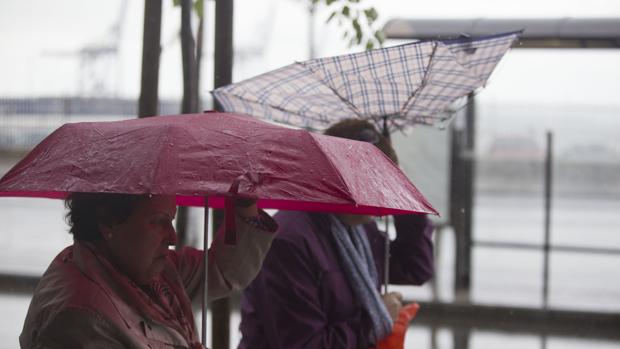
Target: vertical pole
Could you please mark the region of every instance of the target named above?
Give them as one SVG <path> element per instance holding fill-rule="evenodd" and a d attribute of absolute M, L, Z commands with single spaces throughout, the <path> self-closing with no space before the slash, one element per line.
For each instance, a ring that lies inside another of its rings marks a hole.
<path fill-rule="evenodd" d="M 454 343 L 453 348 L 456 349 L 469 349 L 469 344 L 470 334 L 469 329 L 465 328 L 455 328 L 453 331 L 453 337 Z"/>
<path fill-rule="evenodd" d="M 385 229 L 384 252 L 384 272 L 383 293 L 384 295 L 388 293 L 389 275 L 390 250 L 390 246 L 389 223 L 389 217 L 387 214 L 385 217 Z"/>
<path fill-rule="evenodd" d="M 553 171 L 552 165 L 553 159 L 553 135 L 549 130 L 546 135 L 546 147 L 545 168 L 544 191 L 544 247 L 543 284 L 543 307 L 548 308 L 549 278 L 549 258 L 550 250 L 551 206 L 552 181 Z"/>
<path fill-rule="evenodd" d="M 145 0 L 142 61 L 141 74 L 141 86 L 138 107 L 138 117 L 153 116 L 158 114 L 158 87 L 160 59 L 161 15 L 162 17 L 162 0 Z"/>
<path fill-rule="evenodd" d="M 201 340 L 202 343 L 205 348 L 207 347 L 207 323 L 208 301 L 208 259 L 209 237 L 209 218 L 208 197 L 204 196 L 204 223 L 203 236 L 204 266 L 204 285 L 202 297 Z"/>
<path fill-rule="evenodd" d="M 385 230 L 384 253 L 384 286 L 383 293 L 386 294 L 388 293 L 389 276 L 390 264 L 390 247 L 389 224 L 389 217 L 387 214 L 385 217 Z M 381 132 L 382 136 L 386 139 L 390 147 L 392 145 L 391 141 L 391 137 L 389 131 L 387 123 L 387 115 L 383 117 L 383 123 Z"/>
<path fill-rule="evenodd" d="M 456 241 L 455 292 L 458 299 L 468 301 L 471 283 L 471 259 L 474 187 L 475 173 L 475 106 L 473 94 L 469 94 L 465 119 L 465 126 L 463 130 L 454 130 L 452 139 L 451 200 L 451 219 L 456 235 Z"/>
<path fill-rule="evenodd" d="M 437 349 L 439 348 L 438 341 L 438 328 L 434 325 L 433 324 L 430 328 L 431 333 L 430 348 L 431 349 Z"/>
<path fill-rule="evenodd" d="M 183 83 L 183 92 L 181 108 L 181 113 L 194 113 L 198 111 L 198 87 L 197 83 L 198 79 L 198 72 L 194 37 L 193 36 L 191 21 L 192 15 L 192 1 L 188 0 L 181 0 L 181 33 L 180 31 Z M 177 233 L 178 237 L 177 250 L 188 244 L 189 240 L 188 232 L 189 218 L 189 213 L 187 207 L 179 207 L 177 214 Z"/>
<path fill-rule="evenodd" d="M 234 0 L 216 0 L 215 5 L 215 9 L 214 78 L 214 89 L 232 83 L 233 55 L 233 6 Z M 213 349 L 228 349 L 230 346 L 230 302 L 229 298 L 223 298 L 212 302 L 212 317 Z M 223 220 L 223 214 L 218 209 L 214 215 L 214 231 Z M 215 109 L 221 110 L 220 106 L 216 102 Z"/>
<path fill-rule="evenodd" d="M 192 19 L 192 2 L 189 0 L 181 0 L 181 30 L 180 34 L 181 42 L 183 85 L 183 92 L 181 110 L 182 113 L 194 113 L 198 111 L 198 99 L 197 82 L 198 78 L 197 74 L 198 70 L 197 67 L 196 46 L 192 30 L 191 17 Z"/>
<path fill-rule="evenodd" d="M 233 0 L 216 0 L 215 17 L 215 45 L 214 68 L 214 89 L 232 83 L 233 53 Z"/>
<path fill-rule="evenodd" d="M 215 300 L 211 302 L 211 322 L 212 344 L 212 349 L 226 349 L 230 348 L 230 317 L 231 311 L 230 298 L 226 297 Z M 213 230 L 211 235 L 215 240 L 215 234 L 221 227 L 224 223 L 225 210 L 217 210 L 213 210 L 212 222 Z"/>

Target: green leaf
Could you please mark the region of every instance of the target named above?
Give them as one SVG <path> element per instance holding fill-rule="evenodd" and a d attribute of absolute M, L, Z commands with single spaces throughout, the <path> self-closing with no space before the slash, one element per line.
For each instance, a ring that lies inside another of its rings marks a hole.
<path fill-rule="evenodd" d="M 361 34 L 361 26 L 358 18 L 354 18 L 356 19 L 353 19 L 352 24 L 353 27 L 356 32 L 360 32 Z"/>
<path fill-rule="evenodd" d="M 378 12 L 373 6 L 365 8 L 357 4 L 364 2 L 360 0 L 310 0 L 313 4 L 322 3 L 332 7 L 333 11 L 328 16 L 326 23 L 334 23 L 335 20 L 342 31 L 342 39 L 348 41 L 350 46 L 363 45 L 368 49 L 373 49 L 381 46 L 385 39 L 383 34 L 380 29 L 376 31 L 373 27 L 378 18 Z"/>
<path fill-rule="evenodd" d="M 193 5 L 194 9 L 194 10 L 198 15 L 198 16 L 202 17 L 204 13 L 203 11 L 204 9 L 204 1 L 202 0 L 196 0 Z"/>
<path fill-rule="evenodd" d="M 181 0 L 173 0 L 173 5 L 176 6 L 180 6 L 181 4 Z"/>
<path fill-rule="evenodd" d="M 350 9 L 349 7 L 345 5 L 342 9 L 341 13 L 342 13 L 343 16 L 348 17 L 350 16 Z"/>
<path fill-rule="evenodd" d="M 376 39 L 380 44 L 383 44 L 385 40 L 385 35 L 382 30 L 377 30 L 376 32 L 375 30 L 374 36 Z"/>
<path fill-rule="evenodd" d="M 365 9 L 364 12 L 366 16 L 369 25 L 370 25 L 378 18 L 378 14 L 376 10 L 373 8 L 368 8 L 370 9 Z"/>
<path fill-rule="evenodd" d="M 361 26 L 359 22 L 358 18 L 357 18 L 352 21 L 352 25 L 355 31 L 357 44 L 360 44 L 362 40 L 363 34 Z"/>

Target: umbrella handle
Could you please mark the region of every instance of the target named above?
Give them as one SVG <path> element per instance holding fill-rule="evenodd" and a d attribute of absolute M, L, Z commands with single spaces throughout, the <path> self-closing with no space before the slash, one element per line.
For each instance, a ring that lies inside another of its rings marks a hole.
<path fill-rule="evenodd" d="M 232 183 L 228 192 L 230 195 L 225 197 L 225 243 L 232 245 L 236 245 L 236 230 L 235 217 L 236 195 L 238 192 L 240 180 L 242 176 L 238 176 L 240 177 L 235 178 Z"/>
<path fill-rule="evenodd" d="M 238 198 L 238 192 L 241 179 L 245 178 L 252 183 L 258 183 L 259 179 L 256 174 L 247 173 L 237 177 L 233 180 L 229 189 L 228 194 L 225 198 L 225 237 L 224 239 L 227 244 L 232 245 L 236 245 L 236 227 L 235 218 L 236 212 L 235 210 L 237 206 L 243 206 L 241 207 L 249 206 L 254 203 L 254 199 Z"/>

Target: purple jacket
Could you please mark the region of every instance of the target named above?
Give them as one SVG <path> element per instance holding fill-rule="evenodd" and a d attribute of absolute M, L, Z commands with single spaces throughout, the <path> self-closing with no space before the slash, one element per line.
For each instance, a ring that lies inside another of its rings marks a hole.
<path fill-rule="evenodd" d="M 274 215 L 280 228 L 264 261 L 262 269 L 256 278 L 244 292 L 241 303 L 242 320 L 240 327 L 242 338 L 239 348 L 367 348 L 372 345 L 366 338 L 370 328 L 369 319 L 357 301 L 342 270 L 331 232 L 328 216 L 323 214 L 288 211 Z M 432 232 L 434 228 L 425 215 L 395 216 L 397 237 L 390 245 L 390 283 L 419 285 L 427 281 L 433 274 Z M 375 259 L 379 280 L 383 280 L 384 262 L 384 233 L 379 231 L 374 222 L 365 226 Z"/>

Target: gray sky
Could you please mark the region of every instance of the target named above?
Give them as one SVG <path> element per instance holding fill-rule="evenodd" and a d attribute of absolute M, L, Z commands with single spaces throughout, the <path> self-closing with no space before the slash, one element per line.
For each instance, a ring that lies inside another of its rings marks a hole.
<path fill-rule="evenodd" d="M 0 43 L 2 50 L 0 57 L 0 95 L 19 96 L 70 95 L 79 92 L 80 71 L 77 56 L 66 55 L 90 44 L 100 44 L 106 42 L 108 30 L 117 19 L 121 0 L 107 1 L 60 0 L 51 1 L 41 0 L 27 1 L 1 0 L 0 5 Z M 512 50 L 499 67 L 480 97 L 487 100 L 517 102 L 535 100 L 547 103 L 620 104 L 616 91 L 620 91 L 620 50 L 608 51 L 589 51 Z M 304 0 L 236 0 L 235 5 L 235 42 L 239 55 L 234 76 L 238 80 L 306 58 L 308 54 L 308 18 Z M 520 17 L 620 17 L 620 0 L 526 0 L 516 1 L 478 0 L 434 0 L 430 2 L 397 0 L 366 0 L 378 8 L 381 23 L 394 16 L 423 18 Z M 127 0 L 127 9 L 122 17 L 123 28 L 119 60 L 108 72 L 114 81 L 110 83 L 120 96 L 134 97 L 138 96 L 141 49 L 143 0 Z M 179 10 L 172 7 L 172 0 L 165 0 L 162 39 L 163 47 L 160 92 L 161 97 L 179 98 L 181 91 L 180 50 L 176 33 L 179 27 Z M 358 49 L 349 49 L 342 41 L 337 27 L 324 25 L 325 11 L 318 15 L 316 23 L 316 51 L 321 57 Z M 209 91 L 212 72 L 207 59 L 202 93 Z M 208 6 L 208 13 L 212 16 L 212 6 Z"/>

